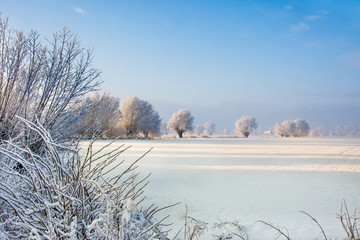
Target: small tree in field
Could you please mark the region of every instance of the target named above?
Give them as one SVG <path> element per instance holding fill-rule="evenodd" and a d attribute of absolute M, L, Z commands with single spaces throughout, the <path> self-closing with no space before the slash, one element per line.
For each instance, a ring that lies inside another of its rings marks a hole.
<path fill-rule="evenodd" d="M 208 135 L 212 135 L 214 133 L 215 129 L 215 124 L 210 122 L 206 122 L 205 124 L 204 122 L 204 134 Z"/>
<path fill-rule="evenodd" d="M 228 136 L 233 135 L 233 129 L 231 129 L 227 127 L 224 129 L 224 135 Z"/>
<path fill-rule="evenodd" d="M 183 137 L 183 133 L 187 131 L 193 131 L 193 123 L 194 119 L 189 111 L 184 109 L 180 109 L 178 113 L 174 113 L 168 122 L 168 128 L 173 129 L 179 136 L 181 138 Z"/>
<path fill-rule="evenodd" d="M 329 131 L 324 128 L 326 127 L 322 126 L 320 126 L 316 128 L 311 130 L 309 133 L 309 136 L 312 137 L 324 137 L 329 136 Z"/>
<path fill-rule="evenodd" d="M 243 117 L 235 122 L 235 132 L 246 137 L 248 137 L 252 131 L 256 129 L 257 127 L 256 119 L 254 117 L 248 116 L 243 116 Z"/>
<path fill-rule="evenodd" d="M 202 125 L 197 125 L 195 128 L 194 133 L 198 136 L 200 136 L 204 131 L 204 126 Z"/>

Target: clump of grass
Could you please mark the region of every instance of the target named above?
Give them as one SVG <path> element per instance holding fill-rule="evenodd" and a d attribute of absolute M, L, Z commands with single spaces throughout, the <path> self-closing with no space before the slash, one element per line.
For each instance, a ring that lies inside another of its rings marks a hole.
<path fill-rule="evenodd" d="M 53 141 L 51 135 L 40 125 L 22 119 L 27 128 L 39 135 L 42 142 L 41 154 L 33 152 L 28 146 L 24 146 L 14 139 L 4 142 L 0 147 L 0 239 L 118 239 L 125 240 L 136 239 L 140 240 L 151 239 L 167 239 L 167 232 L 162 230 L 163 223 L 167 216 L 157 221 L 155 215 L 164 208 L 158 208 L 153 205 L 148 208 L 140 208 L 140 204 L 144 199 L 144 189 L 148 183 L 149 175 L 143 178 L 134 172 L 136 165 L 147 153 L 140 157 L 121 172 L 117 172 L 123 162 L 116 159 L 129 148 L 122 145 L 112 150 L 107 150 L 115 141 L 110 142 L 99 150 L 93 148 L 96 139 L 91 140 L 87 147 L 84 155 L 80 154 L 80 149 L 60 145 Z"/>

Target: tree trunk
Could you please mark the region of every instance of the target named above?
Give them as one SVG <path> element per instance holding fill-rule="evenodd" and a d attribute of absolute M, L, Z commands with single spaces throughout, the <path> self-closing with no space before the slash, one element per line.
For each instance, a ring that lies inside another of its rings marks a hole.
<path fill-rule="evenodd" d="M 179 131 L 177 132 L 180 138 L 184 137 L 183 136 L 184 131 Z"/>

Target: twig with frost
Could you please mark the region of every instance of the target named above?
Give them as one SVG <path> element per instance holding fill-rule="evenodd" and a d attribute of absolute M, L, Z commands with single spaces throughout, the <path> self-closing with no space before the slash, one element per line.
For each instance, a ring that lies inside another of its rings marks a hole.
<path fill-rule="evenodd" d="M 165 208 L 161 208 L 154 211 L 143 211 L 136 208 L 139 203 L 134 202 L 144 191 L 149 176 L 139 179 L 141 175 L 131 173 L 136 168 L 135 163 L 119 174 L 115 174 L 117 168 L 124 162 L 116 163 L 116 158 L 127 149 L 122 146 L 108 152 L 104 149 L 100 151 L 93 151 L 94 142 L 91 140 L 86 152 L 85 158 L 81 158 L 79 150 L 62 147 L 55 143 L 43 127 L 23 119 L 26 126 L 39 135 L 38 139 L 42 140 L 43 151 L 34 153 L 30 148 L 11 142 L 0 144 L 0 237 L 12 239 L 24 239 L 37 237 L 55 239 L 61 238 L 68 239 L 79 239 L 83 238 L 94 239 L 102 238 L 127 240 L 134 239 L 145 240 L 150 238 L 155 239 L 167 239 L 167 231 L 162 230 L 163 222 L 167 217 L 158 221 L 154 220 L 154 214 Z M 20 171 L 16 168 L 19 163 L 23 166 L 24 171 Z M 126 199 L 132 203 L 125 205 L 121 203 Z M 6 225 L 6 230 L 1 227 Z M 144 156 L 140 156 L 137 162 Z"/>
<path fill-rule="evenodd" d="M 345 199 L 341 206 L 340 214 L 337 214 L 339 219 L 340 219 L 342 226 L 347 235 L 347 237 L 351 240 L 359 240 L 360 238 L 360 224 L 359 219 L 360 221 L 360 215 L 355 208 L 353 215 L 350 215 L 346 203 Z"/>
<path fill-rule="evenodd" d="M 306 215 L 312 219 L 319 227 L 320 228 L 325 240 L 327 240 L 327 237 L 322 227 L 316 219 L 306 212 L 304 211 L 298 211 Z"/>
<path fill-rule="evenodd" d="M 243 240 L 248 240 L 248 236 L 246 232 L 244 231 L 243 227 L 239 225 L 239 223 L 235 221 L 233 222 L 224 222 L 220 220 L 219 219 L 220 222 L 219 223 L 215 223 L 212 229 L 226 230 L 226 233 L 221 233 L 220 235 L 216 234 L 212 235 L 218 240 L 233 239 L 234 236 Z"/>
<path fill-rule="evenodd" d="M 208 223 L 206 223 L 200 220 L 198 220 L 189 216 L 188 215 L 188 208 L 186 205 L 186 210 L 184 218 L 184 224 L 183 228 L 179 230 L 179 231 L 174 238 L 174 239 L 178 236 L 182 229 L 184 230 L 184 236 L 183 240 L 190 240 L 197 239 L 202 235 L 203 235 L 205 231 L 207 228 Z"/>
<path fill-rule="evenodd" d="M 288 233 L 284 233 L 284 231 L 282 231 L 279 227 L 275 227 L 273 224 L 266 222 L 262 220 L 257 220 L 255 223 L 259 222 L 260 223 L 264 224 L 270 227 L 276 231 L 277 232 L 275 236 L 274 235 L 275 239 L 278 239 L 280 236 L 284 236 L 287 240 L 291 240 L 289 236 L 289 232 L 288 232 L 287 228 L 283 227 L 282 229 L 283 229 Z"/>

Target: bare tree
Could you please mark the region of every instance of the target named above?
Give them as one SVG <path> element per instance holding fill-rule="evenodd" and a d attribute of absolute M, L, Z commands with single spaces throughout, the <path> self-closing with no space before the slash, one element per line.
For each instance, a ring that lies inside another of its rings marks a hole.
<path fill-rule="evenodd" d="M 92 51 L 83 49 L 77 37 L 65 28 L 62 32 L 56 32 L 46 46 L 40 40 L 40 35 L 34 31 L 27 35 L 8 26 L 8 20 L 0 17 L 0 133 L 1 139 L 7 139 L 15 137 L 25 128 L 20 127 L 21 123 L 16 115 L 32 121 L 38 120 L 52 135 L 53 139 L 66 139 L 78 130 L 75 123 L 84 111 L 79 107 L 79 103 L 85 94 L 96 89 L 100 83 L 99 79 L 100 71 L 92 67 Z M 40 138 L 33 131 L 29 130 L 23 132 L 23 140 L 30 143 L 29 147 L 35 149 L 39 147 Z"/>
<path fill-rule="evenodd" d="M 173 129 L 179 136 L 181 138 L 183 137 L 183 133 L 187 131 L 193 131 L 193 123 L 194 119 L 190 112 L 189 111 L 185 109 L 182 109 L 177 112 L 179 113 L 174 113 L 168 122 L 168 128 Z"/>
<path fill-rule="evenodd" d="M 120 109 L 122 114 L 122 126 L 125 128 L 127 136 L 132 137 L 137 136 L 139 132 L 143 133 L 146 138 L 150 135 L 156 136 L 160 134 L 160 129 L 161 119 L 158 113 L 153 108 L 151 104 L 146 101 L 140 99 L 136 97 L 131 97 L 121 101 L 120 105 Z"/>
<path fill-rule="evenodd" d="M 212 135 L 214 133 L 215 129 L 215 124 L 210 122 L 205 122 L 204 125 L 204 134 L 208 135 Z"/>
<path fill-rule="evenodd" d="M 243 116 L 243 117 L 235 122 L 235 132 L 242 135 L 246 137 L 248 137 L 252 131 L 256 129 L 257 127 L 256 119 L 254 117 L 248 116 Z"/>

